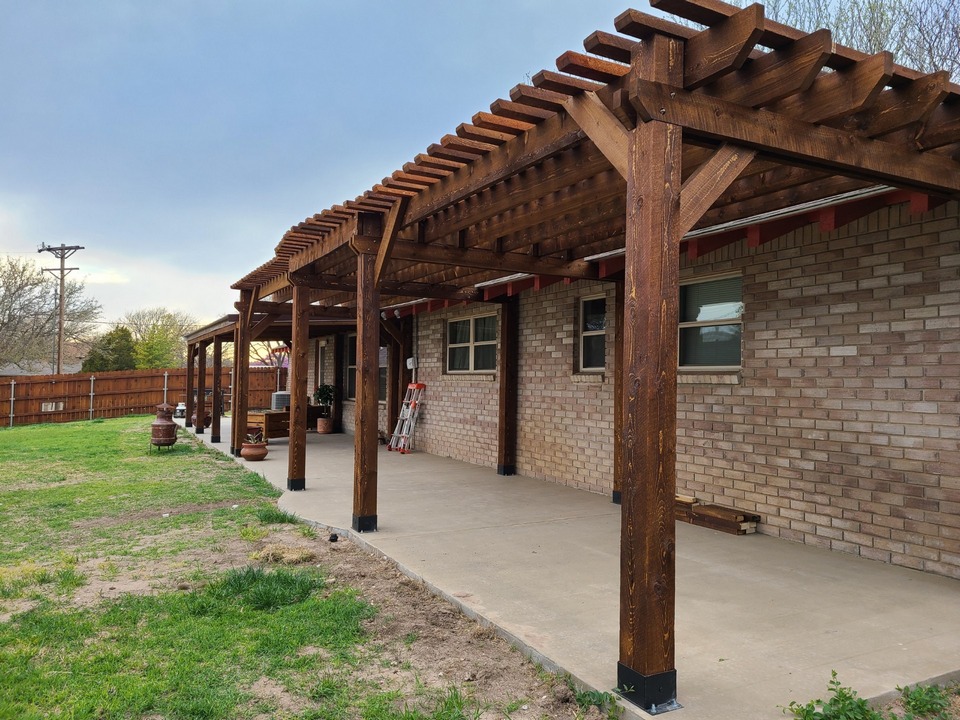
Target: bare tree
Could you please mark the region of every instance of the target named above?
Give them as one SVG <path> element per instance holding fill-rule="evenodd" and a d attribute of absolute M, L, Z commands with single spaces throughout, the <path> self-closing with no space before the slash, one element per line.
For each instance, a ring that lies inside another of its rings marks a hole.
<path fill-rule="evenodd" d="M 52 356 L 58 323 L 58 282 L 45 274 L 33 261 L 8 257 L 0 259 L 0 365 L 13 365 L 25 371 L 35 372 L 47 369 Z M 96 322 L 103 311 L 96 300 L 84 296 L 84 283 L 74 280 L 68 280 L 65 287 L 65 317 L 64 336 L 67 343 L 88 342 L 92 338 Z"/>
<path fill-rule="evenodd" d="M 254 363 L 270 367 L 283 367 L 289 354 L 289 348 L 285 343 L 278 341 L 258 341 L 250 343 L 250 358 Z"/>

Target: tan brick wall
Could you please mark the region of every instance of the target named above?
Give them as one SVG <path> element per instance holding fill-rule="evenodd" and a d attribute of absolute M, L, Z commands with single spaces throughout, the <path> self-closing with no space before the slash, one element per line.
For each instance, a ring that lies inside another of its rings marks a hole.
<path fill-rule="evenodd" d="M 481 315 L 499 314 L 498 306 L 474 304 L 416 316 L 414 327 L 415 336 L 414 349 L 419 365 L 416 374 L 417 381 L 425 383 L 427 387 L 414 438 L 414 448 L 430 453 L 488 466 L 495 467 L 497 458 L 497 435 L 499 383 L 495 374 L 445 374 L 445 333 L 448 320 Z"/>
<path fill-rule="evenodd" d="M 762 533 L 960 578 L 960 226 L 956 202 L 919 217 L 911 217 L 906 206 L 885 209 L 829 235 L 811 226 L 753 250 L 735 244 L 693 263 L 681 262 L 685 279 L 732 271 L 743 272 L 745 308 L 742 375 L 686 375 L 678 390 L 678 488 L 685 493 L 762 514 Z M 591 377 L 574 372 L 577 299 L 603 291 L 613 307 L 613 285 L 575 282 L 521 295 L 518 472 L 606 494 L 612 489 L 613 319 L 608 315 L 607 373 Z M 428 384 L 427 406 L 416 437 L 420 450 L 495 467 L 498 378 L 449 375 L 443 373 L 445 321 L 484 311 L 473 305 L 417 317 L 420 379 Z"/>
<path fill-rule="evenodd" d="M 752 251 L 734 245 L 683 268 L 684 277 L 728 270 L 743 271 L 745 302 L 742 381 L 734 385 L 707 383 L 679 386 L 678 483 L 682 489 L 704 500 L 722 502 L 763 515 L 763 533 L 960 578 L 960 229 L 956 202 L 921 217 L 911 217 L 906 206 L 885 209 L 829 235 L 811 226 Z"/>

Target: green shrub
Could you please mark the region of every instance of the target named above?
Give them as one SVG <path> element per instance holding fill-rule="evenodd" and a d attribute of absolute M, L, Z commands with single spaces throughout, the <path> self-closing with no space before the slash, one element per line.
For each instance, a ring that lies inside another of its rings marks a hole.
<path fill-rule="evenodd" d="M 831 680 L 828 685 L 829 698 L 826 702 L 820 699 L 814 700 L 802 705 L 793 700 L 783 711 L 789 712 L 798 720 L 884 720 L 882 714 L 870 707 L 866 700 L 859 697 L 853 689 L 841 686 L 838 680 L 836 671 L 831 671 Z"/>

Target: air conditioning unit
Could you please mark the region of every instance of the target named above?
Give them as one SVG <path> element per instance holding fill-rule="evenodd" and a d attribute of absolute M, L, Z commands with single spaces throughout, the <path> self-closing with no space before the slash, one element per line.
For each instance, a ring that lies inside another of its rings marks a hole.
<path fill-rule="evenodd" d="M 290 400 L 291 396 L 290 392 L 273 392 L 271 398 L 271 410 L 281 410 L 290 405 Z"/>

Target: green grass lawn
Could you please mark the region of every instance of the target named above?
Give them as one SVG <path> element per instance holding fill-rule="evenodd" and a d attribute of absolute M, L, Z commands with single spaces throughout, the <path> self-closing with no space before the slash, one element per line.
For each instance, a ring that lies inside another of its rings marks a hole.
<path fill-rule="evenodd" d="M 274 507 L 278 492 L 262 479 L 226 457 L 184 437 L 169 451 L 158 452 L 149 446 L 150 417 L 0 429 L 0 718 L 264 718 L 404 720 L 480 717 L 480 705 L 450 685 L 441 691 L 421 689 L 408 698 L 377 680 L 363 668 L 379 667 L 383 650 L 364 628 L 377 611 L 349 587 L 327 582 L 325 569 L 314 564 L 267 568 L 247 560 L 257 542 L 277 531 L 312 536 L 312 530 Z M 123 582 L 147 582 L 146 591 L 122 593 L 115 597 L 84 597 L 95 582 L 104 589 Z M 240 566 L 218 567 L 212 558 L 239 556 Z"/>

